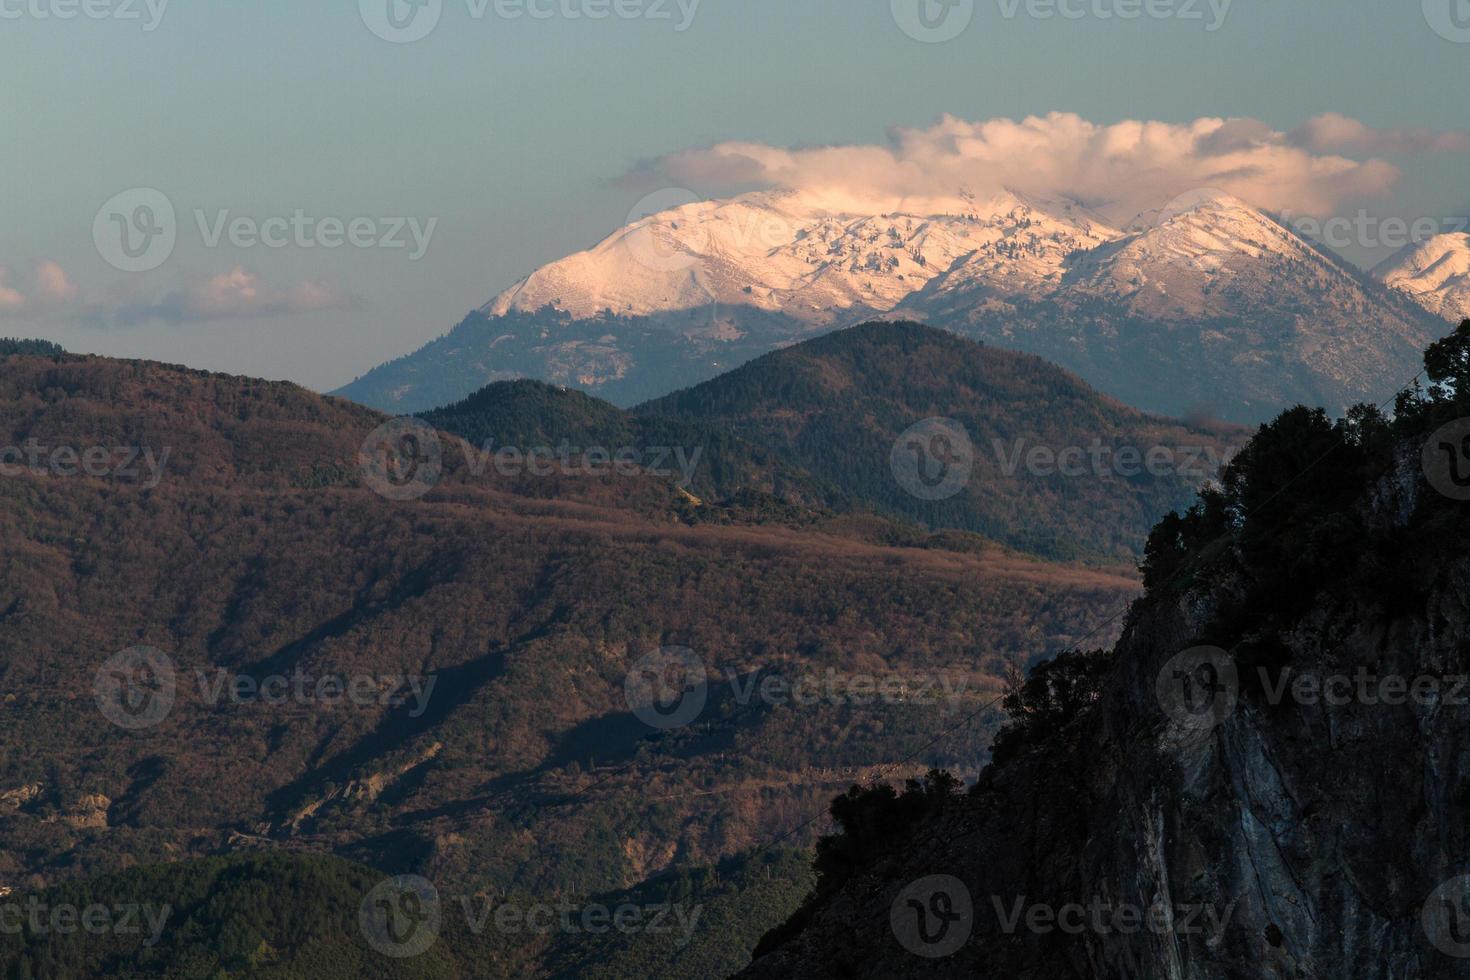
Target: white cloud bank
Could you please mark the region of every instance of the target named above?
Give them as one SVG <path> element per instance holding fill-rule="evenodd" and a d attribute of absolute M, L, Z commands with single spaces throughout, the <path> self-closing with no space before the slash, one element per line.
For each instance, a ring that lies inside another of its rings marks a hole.
<path fill-rule="evenodd" d="M 240 266 L 205 280 L 182 287 L 156 299 L 129 300 L 110 303 L 84 302 L 80 288 L 73 284 L 64 269 L 54 260 L 42 260 L 35 264 L 32 284 L 24 291 L 12 284 L 8 270 L 0 266 L 0 317 L 27 319 L 61 316 L 96 326 L 125 326 L 151 322 L 184 323 L 231 319 L 260 319 L 328 311 L 359 309 L 360 303 L 321 280 L 307 280 L 283 288 L 264 284 L 258 275 Z"/>
<path fill-rule="evenodd" d="M 166 296 L 158 302 L 127 307 L 117 311 L 116 318 L 124 323 L 154 320 L 173 322 L 193 322 L 232 318 L 264 318 L 350 308 L 352 304 L 348 298 L 323 282 L 305 281 L 285 289 L 273 289 L 263 284 L 257 275 L 237 265 L 230 271 Z"/>
<path fill-rule="evenodd" d="M 796 191 L 820 207 L 862 213 L 904 210 L 939 212 L 956 210 L 960 190 L 983 197 L 1007 190 L 1044 197 L 1075 199 L 1120 222 L 1189 191 L 1215 187 L 1265 209 L 1326 215 L 1341 201 L 1383 194 L 1398 182 L 1400 169 L 1378 155 L 1470 151 L 1470 134 L 1419 129 L 1377 130 L 1338 114 L 1322 115 L 1287 133 L 1254 119 L 1201 118 L 1187 123 L 1128 121 L 1102 126 L 1068 112 L 973 123 L 947 115 L 924 129 L 894 128 L 887 145 L 850 145 L 790 149 L 750 142 L 729 142 L 661 157 L 629 175 L 629 180 L 674 182 L 717 196 L 749 189 L 778 188 Z"/>

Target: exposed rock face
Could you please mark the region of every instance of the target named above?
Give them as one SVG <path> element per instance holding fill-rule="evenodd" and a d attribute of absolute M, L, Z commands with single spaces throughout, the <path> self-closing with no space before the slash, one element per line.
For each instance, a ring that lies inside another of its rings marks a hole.
<path fill-rule="evenodd" d="M 328 805 L 345 801 L 371 802 L 377 800 L 384 790 L 394 784 L 406 774 L 436 758 L 444 748 L 444 743 L 436 741 L 401 764 L 385 772 L 374 772 L 361 779 L 353 780 L 325 796 L 311 801 L 295 813 L 283 826 L 295 832 L 303 822 L 317 815 Z"/>
<path fill-rule="evenodd" d="M 1098 700 L 1058 733 L 1028 740 L 987 771 L 962 804 L 920 825 L 896 853 L 880 857 L 816 910 L 807 926 L 741 974 L 749 978 L 954 976 L 1197 980 L 1277 978 L 1426 978 L 1470 976 L 1470 878 L 1470 799 L 1470 564 L 1443 532 L 1464 525 L 1464 505 L 1437 497 L 1419 479 L 1417 454 L 1402 453 L 1398 469 L 1376 482 L 1358 514 L 1378 544 L 1364 547 L 1363 566 L 1327 583 L 1288 630 L 1243 630 L 1220 656 L 1239 676 L 1203 672 L 1177 657 L 1218 632 L 1218 611 L 1236 606 L 1246 583 L 1226 575 L 1205 588 L 1156 596 L 1136 606 Z M 907 906 L 912 883 L 934 875 L 954 876 L 968 894 L 974 917 L 949 924 L 970 938 L 948 956 L 928 959 L 904 947 L 892 925 L 925 913 L 931 937 L 942 932 L 937 914 L 963 909 L 964 893 L 950 885 L 946 902 Z M 1178 667 L 1195 683 L 1193 710 L 1170 697 Z M 1383 542 L 1394 542 L 1415 560 L 1385 567 Z M 1153 911 L 1140 919 L 1114 918 L 1096 909 Z"/>
<path fill-rule="evenodd" d="M 107 796 L 100 794 L 89 794 L 83 796 L 73 804 L 67 807 L 60 818 L 61 822 L 74 829 L 104 829 L 109 826 L 108 813 L 113 801 Z"/>
<path fill-rule="evenodd" d="M 13 813 L 39 797 L 44 789 L 40 783 L 32 783 L 13 789 L 0 792 L 0 813 Z"/>
<path fill-rule="evenodd" d="M 1161 724 L 1153 684 L 1167 662 L 1194 634 L 1188 613 L 1172 609 L 1140 623 L 1124 649 L 1125 668 L 1099 734 L 1117 748 L 1117 783 L 1102 796 L 1079 863 L 1084 895 L 1117 894 L 1146 907 L 1159 898 L 1175 906 L 1201 906 L 1231 917 L 1220 935 L 1102 937 L 1084 943 L 1088 975 L 1178 977 L 1413 977 L 1470 975 L 1470 961 L 1455 961 L 1431 947 L 1418 912 L 1438 886 L 1465 871 L 1467 812 L 1461 795 L 1470 751 L 1465 706 L 1354 703 L 1338 706 L 1290 701 L 1278 709 L 1248 694 L 1254 678 L 1241 677 L 1247 695 L 1219 728 Z M 1467 565 L 1444 570 L 1421 615 L 1389 616 L 1371 600 L 1322 605 L 1288 646 L 1299 676 L 1355 676 L 1360 666 L 1382 677 L 1444 677 L 1466 672 Z"/>

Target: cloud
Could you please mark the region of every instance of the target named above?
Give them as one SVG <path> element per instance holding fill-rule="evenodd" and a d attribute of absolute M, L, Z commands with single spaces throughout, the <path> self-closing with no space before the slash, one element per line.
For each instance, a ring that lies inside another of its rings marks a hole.
<path fill-rule="evenodd" d="M 307 280 L 282 288 L 274 288 L 262 282 L 259 276 L 240 266 L 156 298 L 141 298 L 132 290 L 107 302 L 82 302 L 81 291 L 57 262 L 43 259 L 34 264 L 34 287 L 26 293 L 9 285 L 8 271 L 0 266 L 0 317 L 30 319 L 61 315 L 90 326 L 133 325 L 155 321 L 179 324 L 227 319 L 260 319 L 335 310 L 354 310 L 362 307 L 358 301 L 321 280 Z"/>
<path fill-rule="evenodd" d="M 1419 154 L 1437 152 L 1470 152 L 1470 131 L 1443 131 L 1420 128 L 1373 129 L 1354 119 L 1335 113 L 1327 113 L 1310 119 L 1288 135 L 1292 144 L 1313 152 L 1335 152 L 1402 154 Z"/>
<path fill-rule="evenodd" d="M 754 142 L 729 142 L 660 157 L 624 178 L 629 181 L 676 183 L 717 197 L 755 188 L 796 190 L 816 206 L 862 213 L 905 210 L 939 212 L 964 208 L 964 193 L 986 197 L 1005 191 L 1080 201 L 1119 223 L 1191 190 L 1215 187 L 1265 209 L 1327 214 L 1341 201 L 1383 194 L 1398 182 L 1400 170 L 1374 153 L 1470 150 L 1468 134 L 1417 130 L 1375 130 L 1342 116 L 1322 116 L 1287 134 L 1255 119 L 1203 118 L 1184 123 L 1126 121 L 1103 126 L 1069 113 L 973 122 L 946 115 L 928 128 L 894 128 L 887 144 L 831 146 L 789 149 Z"/>
<path fill-rule="evenodd" d="M 26 297 L 19 291 L 7 285 L 8 277 L 8 270 L 0 266 L 0 315 L 6 315 L 18 313 L 26 307 L 27 303 Z"/>
<path fill-rule="evenodd" d="M 8 284 L 9 274 L 7 269 L 0 267 L 0 315 L 11 316 L 31 316 L 67 305 L 75 301 L 79 293 L 59 264 L 50 260 L 41 260 L 34 265 L 34 288 L 30 295 Z"/>
<path fill-rule="evenodd" d="M 69 303 L 77 298 L 79 291 L 69 280 L 63 268 L 56 262 L 49 260 L 44 260 L 37 264 L 36 277 L 36 284 L 39 295 L 45 300 L 61 303 Z"/>
<path fill-rule="evenodd" d="M 263 284 L 257 275 L 237 265 L 232 270 L 183 289 L 171 292 L 158 301 L 130 303 L 111 311 L 92 310 L 88 318 L 104 320 L 123 325 L 131 325 L 151 321 L 174 323 L 201 322 L 224 319 L 258 319 L 327 311 L 358 308 L 356 301 L 326 283 L 316 280 L 304 281 L 284 289 L 275 289 Z"/>

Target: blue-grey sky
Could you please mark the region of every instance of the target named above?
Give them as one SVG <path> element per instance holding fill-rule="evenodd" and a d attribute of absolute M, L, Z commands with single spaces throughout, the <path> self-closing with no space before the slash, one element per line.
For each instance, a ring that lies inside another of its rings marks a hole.
<path fill-rule="evenodd" d="M 1135 118 L 1185 124 L 1202 117 L 1252 117 L 1283 133 L 1329 111 L 1400 134 L 1355 157 L 1383 157 L 1403 175 L 1367 204 L 1377 215 L 1455 217 L 1470 207 L 1469 153 L 1416 151 L 1433 134 L 1470 130 L 1470 0 L 1143 0 L 1054 0 L 975 0 L 967 28 L 945 42 L 916 41 L 906 4 L 945 14 L 937 0 L 644 0 L 488 0 L 439 0 L 435 29 L 411 44 L 386 41 L 390 1 L 410 31 L 424 27 L 407 0 L 193 2 L 149 0 L 0 0 L 0 114 L 8 192 L 0 234 L 0 335 L 48 336 L 74 350 L 166 360 L 332 388 L 431 339 L 535 266 L 591 244 L 620 224 L 645 191 L 618 178 L 667 153 L 733 140 L 780 146 L 886 143 L 890 127 L 928 128 L 943 114 L 974 121 L 1065 111 L 1102 125 Z M 176 212 L 176 243 L 158 267 L 124 272 L 95 243 L 118 214 L 133 236 L 157 228 L 158 210 L 134 188 L 159 190 Z M 405 247 L 301 248 L 282 224 L 259 228 L 285 246 L 249 245 L 251 228 L 296 214 L 359 223 L 356 238 L 376 242 L 403 218 Z M 412 227 L 434 220 L 425 255 L 415 260 Z M 252 223 L 209 243 L 224 212 Z M 1344 250 L 1360 262 L 1377 256 L 1356 243 Z"/>

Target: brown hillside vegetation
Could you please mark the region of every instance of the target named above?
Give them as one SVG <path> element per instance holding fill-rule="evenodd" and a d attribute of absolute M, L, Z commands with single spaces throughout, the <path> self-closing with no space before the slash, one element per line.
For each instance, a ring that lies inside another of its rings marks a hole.
<path fill-rule="evenodd" d="M 0 361 L 0 446 L 140 446 L 170 453 L 160 481 L 21 471 L 0 480 L 0 685 L 5 701 L 0 792 L 0 885 L 34 887 L 132 866 L 251 848 L 330 851 L 388 871 L 413 871 L 458 888 L 564 896 L 632 886 L 657 873 L 739 854 L 800 826 L 857 777 L 940 766 L 977 773 L 997 717 L 986 706 L 1006 665 L 1052 655 L 1101 627 L 1137 590 L 1132 576 L 1038 563 L 963 533 L 893 547 L 879 521 L 826 520 L 806 527 L 694 524 L 667 482 L 650 476 L 514 478 L 471 475 L 446 436 L 446 480 L 422 501 L 389 502 L 362 485 L 355 454 L 381 415 L 293 387 L 148 364 L 89 359 Z M 398 704 L 240 703 L 208 696 L 223 671 L 258 681 L 276 675 L 434 678 L 427 701 Z M 634 715 L 624 692 L 630 664 L 670 645 L 694 650 L 709 671 L 709 706 L 688 726 L 661 732 Z M 141 643 L 165 652 L 177 670 L 176 702 L 157 726 L 128 732 L 101 715 L 93 683 L 107 658 Z M 829 671 L 916 684 L 942 675 L 956 693 L 925 704 L 910 696 L 867 704 L 826 697 L 811 706 L 739 695 L 757 676 L 822 677 Z M 973 717 L 954 737 L 921 752 L 935 733 Z"/>

